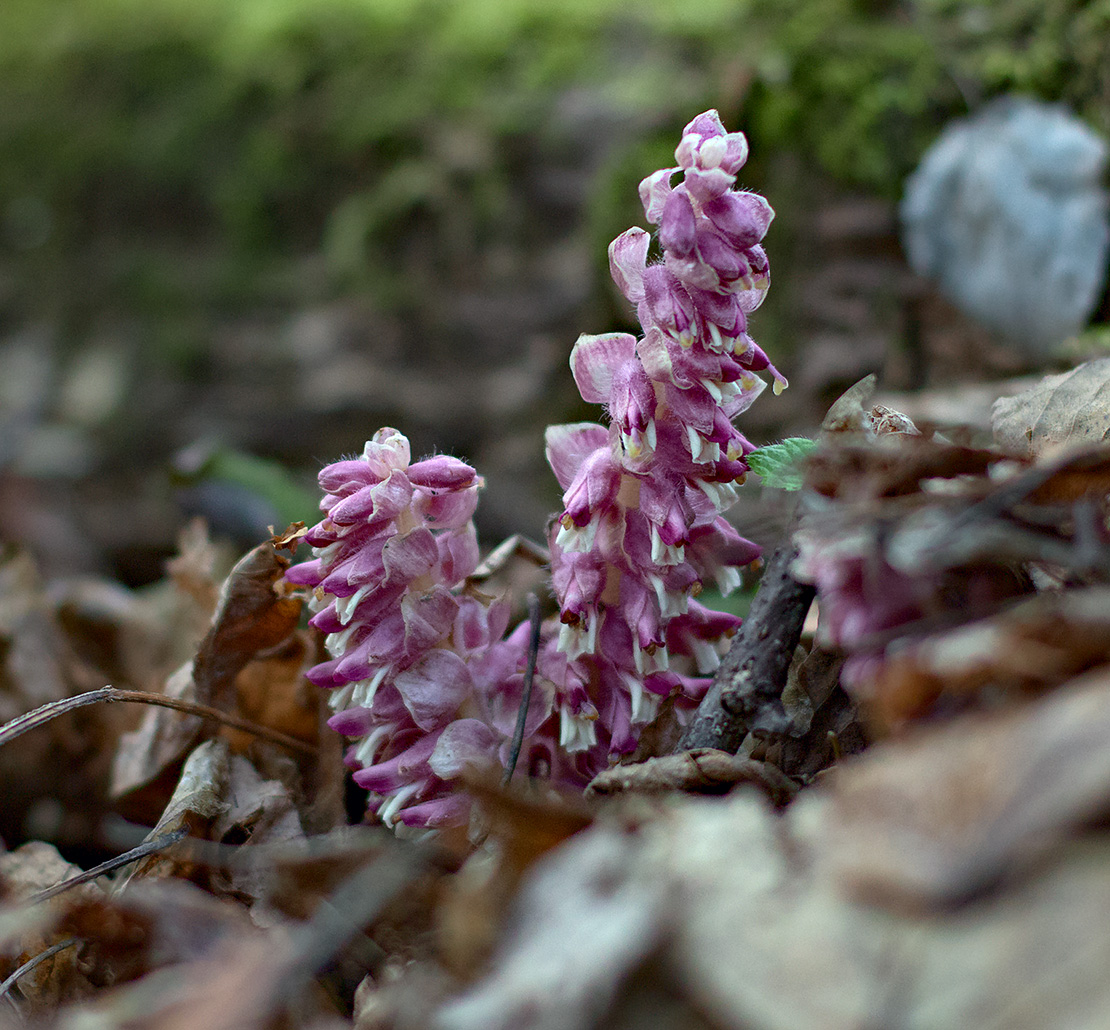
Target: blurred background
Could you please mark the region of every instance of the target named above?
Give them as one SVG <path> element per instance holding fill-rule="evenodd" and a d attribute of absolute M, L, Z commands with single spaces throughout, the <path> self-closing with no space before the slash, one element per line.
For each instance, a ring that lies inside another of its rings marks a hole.
<path fill-rule="evenodd" d="M 0 536 L 30 548 L 49 575 L 96 572 L 136 586 L 159 577 L 181 527 L 195 513 L 242 546 L 264 538 L 267 525 L 315 517 L 314 473 L 388 423 L 410 435 L 416 455 L 439 449 L 471 460 L 487 478 L 479 525 L 488 544 L 515 530 L 537 537 L 559 498 L 542 456 L 546 423 L 599 417 L 578 400 L 566 361 L 578 333 L 632 328 L 632 314 L 607 279 L 607 241 L 643 218 L 635 186 L 644 175 L 671 162 L 683 124 L 711 106 L 752 144 L 740 185 L 764 193 L 778 213 L 767 241 L 773 272 L 769 299 L 752 320 L 752 334 L 793 383 L 782 398 L 761 397 L 742 423 L 755 444 L 811 431 L 834 396 L 872 370 L 897 391 L 992 379 L 1061 360 L 1013 351 L 955 309 L 908 269 L 898 235 L 898 203 L 908 176 L 947 123 L 1006 93 L 1062 102 L 1096 132 L 1110 133 L 1110 0 L 560 0 L 3 0 L 0 28 Z M 1104 290 L 1077 350 L 1104 347 L 1109 308 Z"/>

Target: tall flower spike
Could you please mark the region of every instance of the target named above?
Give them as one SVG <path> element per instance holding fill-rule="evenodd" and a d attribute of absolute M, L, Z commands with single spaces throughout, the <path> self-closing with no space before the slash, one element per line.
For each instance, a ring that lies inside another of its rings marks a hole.
<path fill-rule="evenodd" d="M 662 261 L 649 262 L 650 234 L 633 227 L 613 241 L 608 253 L 613 281 L 636 309 L 644 334 L 638 339 L 624 332 L 580 337 L 571 354 L 570 365 L 584 400 L 606 406 L 611 424 L 550 427 L 547 456 L 564 490 L 564 509 L 551 538 L 553 583 L 563 622 L 557 643 L 577 690 L 555 690 L 565 747 L 585 751 L 596 766 L 605 746 L 612 756 L 632 749 L 641 727 L 654 716 L 659 698 L 675 694 L 680 704 L 692 705 L 704 690 L 716 663 L 721 638 L 739 624 L 732 616 L 711 614 L 688 599 L 708 582 L 727 593 L 739 583 L 738 568 L 754 560 L 759 552 L 722 518 L 747 470 L 745 455 L 753 448 L 731 422 L 765 387 L 754 373 L 767 370 L 778 390 L 787 383 L 747 334 L 748 317 L 761 303 L 769 281 L 769 265 L 760 244 L 774 214 L 764 198 L 732 188 L 748 153 L 742 133 L 726 133 L 715 110 L 691 120 L 676 150 L 677 166 L 652 173 L 639 186 L 647 219 L 657 226 Z"/>

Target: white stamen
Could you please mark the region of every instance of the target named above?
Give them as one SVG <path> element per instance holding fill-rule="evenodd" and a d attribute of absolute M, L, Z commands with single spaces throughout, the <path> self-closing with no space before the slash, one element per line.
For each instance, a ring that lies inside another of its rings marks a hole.
<path fill-rule="evenodd" d="M 386 804 L 378 810 L 378 817 L 386 827 L 392 827 L 396 816 L 412 796 L 416 794 L 423 785 L 422 781 L 402 786 L 391 796 Z"/>
<path fill-rule="evenodd" d="M 631 702 L 631 722 L 635 724 L 649 722 L 654 719 L 658 711 L 660 698 L 653 693 L 644 689 L 642 682 L 637 678 L 622 672 L 622 678 L 629 691 Z"/>
<path fill-rule="evenodd" d="M 669 655 L 666 646 L 657 646 L 653 652 L 640 647 L 638 641 L 633 637 L 633 656 L 636 667 L 641 676 L 656 672 L 668 671 L 669 666 Z"/>
<path fill-rule="evenodd" d="M 353 685 L 352 699 L 361 707 L 370 707 L 378 689 L 391 669 L 391 665 L 384 665 L 369 679 L 360 681 Z"/>
<path fill-rule="evenodd" d="M 723 395 L 721 387 L 725 384 L 719 385 L 712 380 L 707 378 L 703 378 L 699 381 L 716 403 L 719 404 L 723 401 Z"/>
<path fill-rule="evenodd" d="M 576 715 L 565 708 L 560 708 L 560 746 L 571 752 L 586 750 L 595 745 L 597 740 L 595 723 L 596 713 L 592 716 L 580 714 Z"/>
<path fill-rule="evenodd" d="M 703 481 L 699 480 L 695 483 L 706 495 L 718 511 L 723 511 L 732 505 L 737 500 L 737 491 L 734 484 L 728 483 Z"/>
<path fill-rule="evenodd" d="M 360 628 L 360 624 L 354 624 L 337 633 L 329 634 L 326 638 L 326 647 L 329 653 L 334 657 L 340 657 L 346 653 L 350 640 L 355 631 Z"/>
<path fill-rule="evenodd" d="M 662 578 L 655 575 L 649 575 L 648 578 L 654 590 L 662 619 L 669 619 L 686 613 L 688 609 L 688 594 L 684 591 L 672 591 L 667 589 Z"/>
<path fill-rule="evenodd" d="M 367 736 L 363 738 L 356 744 L 354 756 L 363 767 L 368 767 L 374 765 L 377 752 L 384 741 L 390 734 L 392 728 L 387 725 L 380 725 L 372 730 Z"/>
<path fill-rule="evenodd" d="M 720 656 L 711 643 L 695 637 L 690 639 L 689 643 L 694 656 L 698 672 L 703 675 L 708 675 L 714 672 L 720 665 Z"/>
<path fill-rule="evenodd" d="M 348 625 L 353 617 L 355 610 L 362 599 L 366 597 L 373 587 L 373 584 L 368 584 L 361 587 L 351 596 L 344 598 L 336 598 L 336 613 L 342 625 Z"/>
<path fill-rule="evenodd" d="M 724 596 L 728 596 L 741 585 L 742 579 L 738 570 L 733 566 L 719 566 L 713 573 L 719 592 Z"/>
<path fill-rule="evenodd" d="M 329 692 L 328 701 L 329 706 L 335 711 L 340 711 L 352 707 L 352 699 L 354 684 L 349 684 L 341 688 L 338 688 Z"/>
<path fill-rule="evenodd" d="M 585 654 L 591 654 L 595 652 L 596 646 L 597 618 L 586 620 L 576 625 L 564 624 L 560 626 L 558 649 L 567 655 L 568 659 L 572 661 Z"/>
<path fill-rule="evenodd" d="M 652 523 L 650 527 L 651 543 L 652 548 L 651 553 L 653 564 L 671 566 L 681 564 L 685 558 L 683 544 L 669 545 L 663 543 L 658 528 Z"/>
<path fill-rule="evenodd" d="M 598 525 L 598 519 L 592 519 L 583 527 L 577 527 L 573 523 L 568 527 L 561 522 L 556 535 L 556 543 L 559 548 L 566 552 L 587 553 L 593 549 Z"/>

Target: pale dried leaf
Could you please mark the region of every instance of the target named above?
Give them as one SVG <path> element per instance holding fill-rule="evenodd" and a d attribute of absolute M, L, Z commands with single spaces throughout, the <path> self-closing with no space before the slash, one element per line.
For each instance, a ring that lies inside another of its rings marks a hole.
<path fill-rule="evenodd" d="M 126 799 L 128 812 L 133 812 L 143 806 L 144 799 L 139 792 L 151 785 L 157 786 L 157 781 L 180 763 L 196 741 L 203 725 L 201 717 L 153 706 L 145 709 L 138 729 L 121 737 L 113 759 L 110 792 L 112 797 L 118 800 Z M 168 697 L 191 701 L 197 700 L 191 660 L 176 671 L 167 681 L 163 693 Z M 145 793 L 158 794 L 156 789 Z"/>
<path fill-rule="evenodd" d="M 1013 397 L 1000 398 L 992 408 L 992 429 L 999 445 L 1019 455 L 1036 457 L 1064 448 L 1088 447 L 1110 441 L 1110 357 L 1087 362 L 1066 373 L 1046 377 L 1030 389 Z"/>
<path fill-rule="evenodd" d="M 227 742 L 220 740 L 208 740 L 197 746 L 186 761 L 176 788 L 168 805 L 146 840 L 184 828 L 190 836 L 207 839 L 212 824 L 230 809 L 231 803 L 228 792 L 230 777 L 230 760 Z M 148 856 L 133 867 L 127 880 L 156 876 L 188 876 L 191 864 L 179 848 L 174 854 L 165 853 Z"/>
<path fill-rule="evenodd" d="M 667 898 L 664 883 L 628 875 L 640 843 L 633 837 L 608 826 L 574 838 L 537 864 L 523 889 L 491 974 L 469 993 L 443 1008 L 435 1025 L 441 1030 L 504 1030 L 524 1026 L 537 1030 L 589 1027 L 604 1014 L 623 980 L 660 943 Z"/>

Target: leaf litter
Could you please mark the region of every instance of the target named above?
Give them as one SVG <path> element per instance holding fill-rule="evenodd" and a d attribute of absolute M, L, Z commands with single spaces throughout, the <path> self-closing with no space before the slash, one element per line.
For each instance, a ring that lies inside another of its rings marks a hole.
<path fill-rule="evenodd" d="M 182 1027 L 684 1028 L 911 1027 L 1101 1027 L 1110 1008 L 1105 970 L 1110 962 L 1110 511 L 1110 452 L 1102 422 L 1110 363 L 1093 362 L 995 406 L 995 442 L 972 446 L 874 403 L 866 382 L 836 404 L 817 444 L 797 463 L 794 576 L 814 582 L 819 620 L 804 633 L 784 683 L 757 691 L 766 711 L 741 730 L 737 753 L 704 748 L 672 752 L 674 731 L 654 730 L 634 762 L 609 769 L 583 797 L 564 797 L 517 777 L 509 787 L 470 775 L 479 813 L 469 830 L 404 841 L 378 826 L 349 826 L 338 738 L 321 727 L 327 710 L 302 677 L 320 651 L 280 581 L 297 527 L 248 553 L 220 584 L 212 547 L 194 526 L 166 582 L 145 595 L 108 584 L 43 584 L 24 554 L 0 554 L 0 707 L 6 720 L 97 688 L 165 692 L 214 716 L 87 702 L 0 745 L 6 788 L 0 819 L 5 839 L 27 842 L 0 857 L 0 1024 L 65 1028 Z M 102 875 L 37 896 L 146 839 L 147 852 Z"/>

